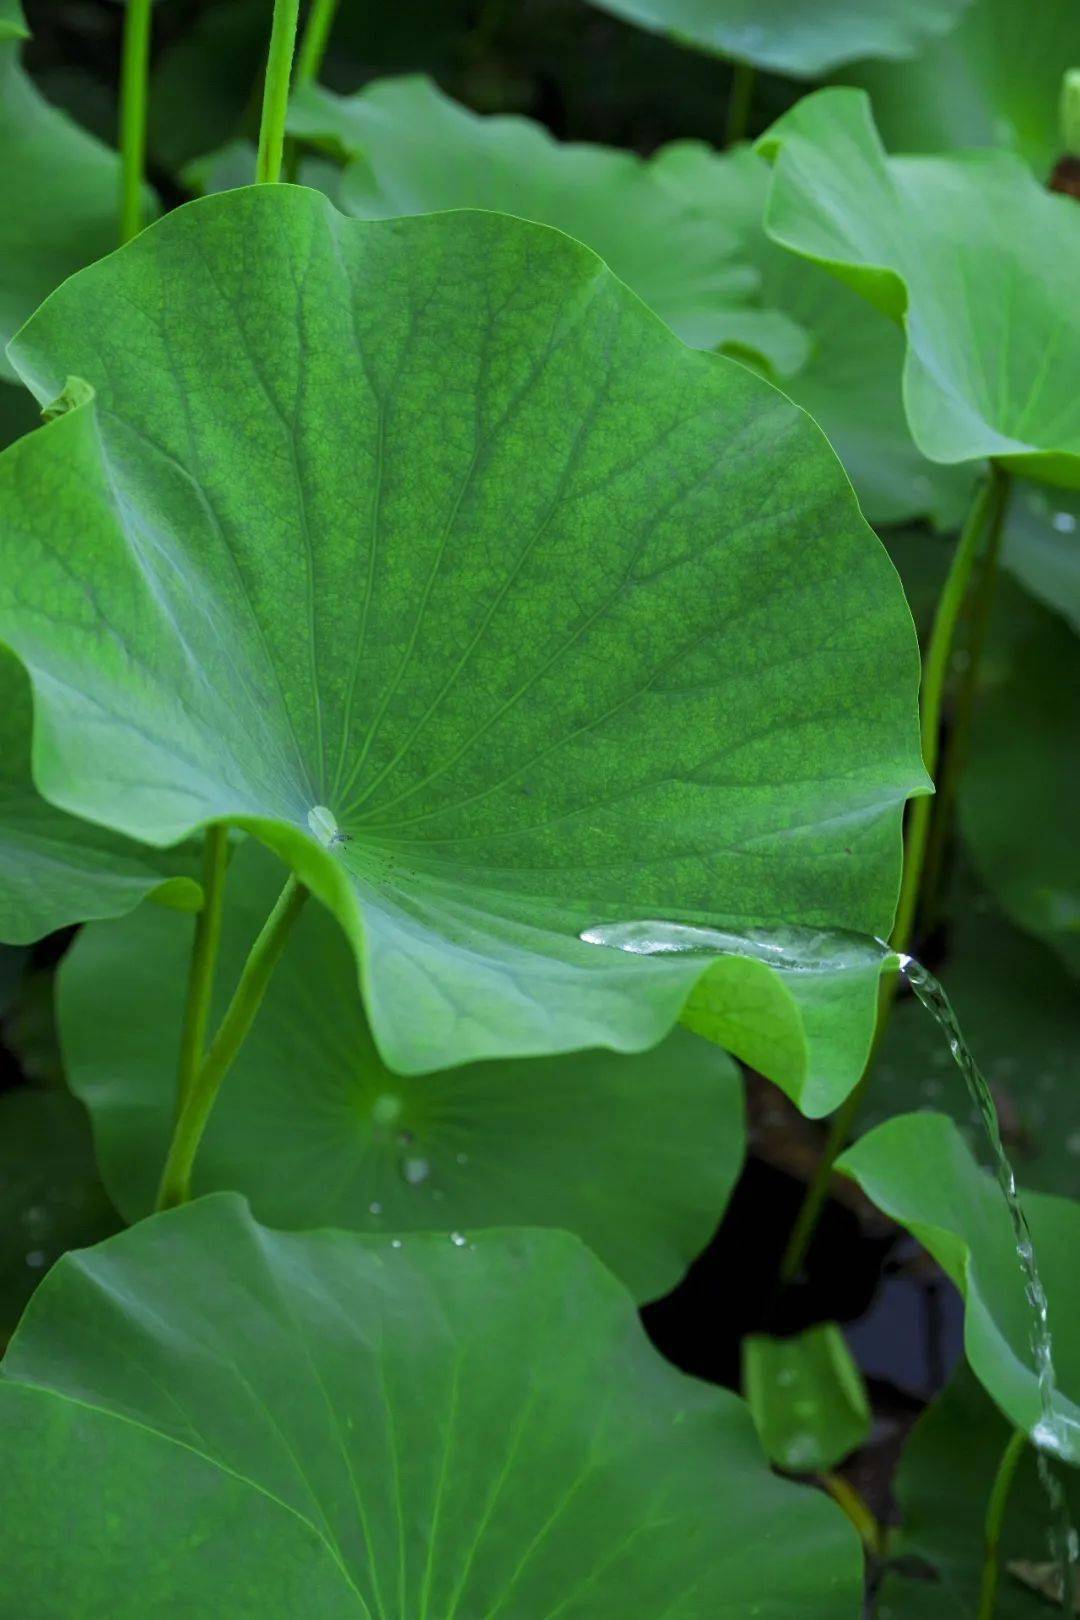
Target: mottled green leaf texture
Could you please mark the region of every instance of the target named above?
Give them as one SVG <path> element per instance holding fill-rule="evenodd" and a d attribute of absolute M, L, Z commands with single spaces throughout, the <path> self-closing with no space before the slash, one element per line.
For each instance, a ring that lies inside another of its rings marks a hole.
<path fill-rule="evenodd" d="M 1072 382 L 1080 366 L 1080 317 L 1073 294 L 1080 243 L 1080 212 L 1072 199 L 1047 193 L 1017 156 L 988 150 L 937 157 L 886 157 L 864 92 L 836 88 L 805 98 L 763 137 L 759 148 L 776 161 L 766 223 L 773 237 L 791 250 L 828 267 L 885 312 L 903 321 L 907 343 L 903 398 L 915 443 L 929 459 L 952 464 L 990 456 L 1043 481 L 1080 486 L 1080 397 Z"/>
<path fill-rule="evenodd" d="M 876 1620 L 968 1620 L 977 1613 L 985 1558 L 985 1521 L 992 1482 L 1013 1430 L 962 1363 L 949 1386 L 922 1416 L 905 1445 L 895 1485 L 901 1513 L 901 1527 L 890 1547 L 897 1560 L 916 1559 L 934 1576 L 930 1580 L 888 1575 L 878 1600 Z M 1045 1565 L 1050 1559 L 1050 1537 L 1054 1526 L 1046 1494 L 1038 1477 L 1034 1449 L 1028 1448 L 1018 1465 L 1008 1497 L 998 1558 L 1002 1569 L 994 1620 L 1046 1620 L 1055 1611 L 1018 1577 L 1014 1566 Z M 1080 1474 L 1061 1471 L 1073 1523 L 1080 1519 Z"/>
<path fill-rule="evenodd" d="M 382 222 L 347 221 L 314 191 L 256 187 L 191 203 L 58 291 L 26 327 L 11 352 L 43 403 L 81 377 L 97 394 L 14 445 L 0 459 L 0 633 L 24 660 L 36 688 L 35 778 L 53 803 L 163 847 L 216 818 L 257 831 L 339 917 L 356 949 L 373 1037 L 395 1072 L 598 1046 L 641 1051 L 666 1034 L 703 971 L 701 960 L 649 960 L 579 942 L 589 925 L 645 917 L 888 931 L 896 892 L 901 802 L 924 783 L 915 729 L 916 645 L 901 586 L 818 429 L 774 389 L 734 361 L 685 348 L 590 252 L 552 230 L 496 215 L 461 213 Z M 858 996 L 828 996 L 775 1061 L 776 1079 L 820 1113 L 855 1083 L 869 1039 L 875 985 L 861 979 Z M 755 1000 L 793 1001 L 771 970 L 733 959 L 708 969 L 714 1008 L 727 974 L 737 998 L 752 967 Z M 728 1047 L 740 1053 L 736 999 Z"/>
<path fill-rule="evenodd" d="M 903 62 L 867 61 L 846 70 L 843 76 L 869 91 L 878 128 L 890 148 L 906 152 L 940 151 L 977 146 L 999 146 L 1016 151 L 1031 165 L 1040 180 L 1045 180 L 1062 147 L 1057 113 L 1062 75 L 1080 62 L 1080 10 L 1072 0 L 1040 0 L 1037 5 L 1016 4 L 1014 0 L 970 0 L 953 29 L 925 43 L 915 57 Z"/>
<path fill-rule="evenodd" d="M 29 683 L 19 662 L 0 646 L 0 942 L 29 943 L 61 927 L 86 919 L 117 916 L 132 909 L 149 894 L 182 909 L 198 909 L 202 893 L 192 873 L 197 866 L 185 852 L 165 852 L 139 845 L 55 808 L 35 790 L 30 769 L 32 710 Z"/>
<path fill-rule="evenodd" d="M 953 26 L 963 11 L 965 0 L 885 0 L 594 0 L 606 10 L 651 29 L 674 36 L 682 42 L 776 72 L 799 77 L 813 77 L 860 56 L 902 58 L 912 55 L 927 38 L 935 37 Z"/>
<path fill-rule="evenodd" d="M 738 238 L 722 214 L 706 206 L 708 199 L 670 190 L 665 183 L 665 149 L 648 163 L 630 153 L 596 145 L 559 143 L 539 124 L 523 118 L 481 117 L 454 102 L 423 76 L 378 81 L 347 99 L 310 84 L 297 91 L 289 115 L 294 135 L 324 145 L 350 159 L 335 197 L 344 211 L 369 220 L 459 208 L 481 208 L 513 214 L 556 227 L 587 244 L 687 342 L 703 348 L 739 340 L 780 362 L 793 337 L 782 317 L 746 307 L 757 278 L 750 265 L 736 257 Z"/>
<path fill-rule="evenodd" d="M 602 1052 L 467 1066 L 409 1079 L 391 1074 L 378 1057 L 364 1018 L 351 953 L 338 925 L 322 908 L 308 907 L 275 975 L 274 989 L 220 1096 L 195 1166 L 196 1191 L 236 1188 L 248 1196 L 258 1217 L 276 1227 L 336 1226 L 371 1232 L 504 1225 L 553 1225 L 578 1233 L 640 1298 L 666 1293 L 713 1234 L 741 1166 L 744 1142 L 741 1076 L 726 1053 L 681 1029 L 641 1056 Z M 70 1083 L 91 1109 L 103 1171 L 118 1207 L 132 1221 L 151 1210 L 174 1118 L 175 1073 L 190 931 L 153 906 L 117 926 L 88 926 L 63 964 L 60 997 L 61 1032 Z M 269 853 L 253 842 L 239 852 L 230 871 L 219 983 L 223 1003 L 280 885 L 280 868 Z M 118 1051 L 115 1031 L 127 1031 Z"/>
<path fill-rule="evenodd" d="M 794 1472 L 818 1472 L 830 1469 L 868 1438 L 872 1415 L 865 1387 L 837 1323 L 818 1323 L 800 1334 L 784 1339 L 751 1334 L 742 1342 L 743 1389 L 765 1451 L 776 1465 Z"/>
<path fill-rule="evenodd" d="M 1080 841 L 1077 836 L 1077 807 L 1080 799 L 1080 643 L 1068 624 L 1014 588 L 999 593 L 989 657 L 985 663 L 966 771 L 960 786 L 961 826 L 966 846 L 979 873 L 1013 921 L 1049 944 L 1074 972 L 1080 972 Z"/>
<path fill-rule="evenodd" d="M 407 1237 L 398 1244 L 341 1233 L 277 1234 L 255 1225 L 241 1199 L 223 1193 L 148 1222 L 98 1248 L 61 1262 L 37 1293 L 4 1361 L 2 1505 L 5 1525 L 5 1600 L 20 1617 L 40 1614 L 44 1568 L 53 1612 L 86 1620 L 177 1620 L 192 1613 L 355 1620 L 387 1615 L 528 1620 L 624 1620 L 628 1616 L 855 1619 L 862 1589 L 855 1535 L 830 1502 L 770 1475 L 741 1401 L 673 1372 L 648 1345 L 628 1295 L 573 1237 L 552 1232 Z"/>
<path fill-rule="evenodd" d="M 965 1296 L 965 1349 L 973 1372 L 1013 1424 L 1031 1434 L 1041 1420 L 1041 1404 L 1030 1344 L 1032 1316 L 1006 1205 L 993 1177 L 976 1163 L 953 1122 L 938 1113 L 901 1114 L 867 1134 L 841 1157 L 837 1167 L 854 1178 L 879 1208 L 909 1229 L 938 1262 Z M 1061 1454 L 1080 1466 L 1080 1314 L 1075 1309 L 1076 1256 L 1080 1247 L 1080 1202 L 1045 1194 L 1026 1193 L 1024 1203 L 1047 1296 L 1059 1388 L 1056 1398 Z"/>

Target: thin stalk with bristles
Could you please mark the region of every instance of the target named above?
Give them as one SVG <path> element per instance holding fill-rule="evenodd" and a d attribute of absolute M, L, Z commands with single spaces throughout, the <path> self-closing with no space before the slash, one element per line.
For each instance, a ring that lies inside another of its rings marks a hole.
<path fill-rule="evenodd" d="M 203 904 L 197 916 L 182 1025 L 177 1087 L 176 1118 L 180 1117 L 203 1061 L 220 940 L 228 853 L 228 828 L 222 825 L 208 828 L 204 840 L 202 871 Z"/>
<path fill-rule="evenodd" d="M 297 84 L 312 83 L 318 78 L 326 52 L 333 24 L 340 0 L 312 0 L 307 17 L 301 43 L 297 55 L 295 79 Z"/>
<path fill-rule="evenodd" d="M 265 79 L 256 169 L 256 183 L 277 183 L 281 179 L 287 116 L 299 11 L 299 0 L 275 0 L 271 35 Z"/>
<path fill-rule="evenodd" d="M 119 238 L 122 245 L 140 233 L 144 223 L 144 195 L 149 62 L 151 34 L 151 0 L 127 0 L 124 25 L 119 110 L 120 184 Z"/>

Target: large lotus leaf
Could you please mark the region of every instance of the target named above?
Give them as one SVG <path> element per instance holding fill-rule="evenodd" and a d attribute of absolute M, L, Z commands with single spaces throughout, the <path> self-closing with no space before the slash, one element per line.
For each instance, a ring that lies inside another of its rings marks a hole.
<path fill-rule="evenodd" d="M 17 376 L 1 353 L 5 344 L 34 308 L 68 275 L 113 249 L 118 238 L 119 162 L 116 155 L 42 98 L 20 64 L 19 11 L 13 7 L 0 16 L 0 187 L 0 258 L 4 264 L 0 291 L 0 379 Z"/>
<path fill-rule="evenodd" d="M 1080 998 L 1074 981 L 1045 946 L 1014 929 L 984 895 L 965 886 L 952 898 L 947 959 L 941 971 L 966 1036 L 993 1089 L 1005 1138 L 1022 1185 L 1044 1191 L 1080 1196 Z M 863 1118 L 865 1129 L 894 1113 L 926 1106 L 947 1113 L 977 1143 L 978 1123 L 965 1087 L 940 1032 L 914 997 L 895 1006 L 874 1075 L 872 1095 Z"/>
<path fill-rule="evenodd" d="M 916 645 L 900 585 L 817 428 L 769 385 L 729 359 L 687 349 L 588 251 L 555 231 L 496 215 L 460 213 L 384 222 L 347 221 L 314 191 L 255 187 L 189 204 L 59 290 L 25 328 L 12 352 L 39 398 L 53 398 L 74 375 L 98 390 L 0 457 L 0 630 L 27 664 L 36 688 L 35 778 L 56 804 L 163 846 L 208 821 L 230 819 L 258 833 L 337 914 L 356 947 L 373 1036 L 394 1071 L 416 1073 L 484 1057 L 654 1045 L 672 1025 L 707 963 L 635 958 L 579 942 L 596 922 L 653 916 L 888 931 L 897 886 L 901 800 L 923 782 L 915 732 Z M 872 1023 L 873 977 L 826 999 L 816 1033 L 772 1054 L 794 998 L 770 969 L 732 957 L 711 968 L 710 1019 L 730 1012 L 722 1043 L 765 1061 L 807 1106 L 827 1110 L 857 1077 Z"/>
<path fill-rule="evenodd" d="M 960 793 L 960 818 L 965 844 L 981 876 L 1013 921 L 1051 945 L 1074 972 L 1080 971 L 1080 846 L 1076 834 L 1080 789 L 1080 644 L 1065 621 L 1013 589 L 998 594 L 989 656 L 984 660 L 982 686 Z"/>
<path fill-rule="evenodd" d="M 852 1531 L 828 1502 L 770 1475 L 741 1402 L 671 1370 L 647 1343 L 629 1296 L 574 1237 L 551 1231 L 372 1239 L 344 1233 L 280 1234 L 255 1225 L 241 1199 L 221 1193 L 147 1222 L 93 1250 L 62 1260 L 36 1294 L 3 1363 L 5 1598 L 13 1614 L 119 1620 L 227 1613 L 231 1620 L 280 1613 L 306 1620 L 412 1616 L 617 1620 L 634 1613 L 688 1620 L 754 1614 L 769 1620 L 804 1612 L 824 1620 L 855 1620 L 861 1593 L 860 1562 Z"/>
<path fill-rule="evenodd" d="M 726 1053 L 681 1029 L 641 1056 L 601 1052 L 473 1065 L 409 1079 L 391 1074 L 377 1055 L 360 1004 L 354 961 L 340 928 L 324 909 L 308 907 L 277 971 L 273 990 L 221 1093 L 196 1161 L 195 1190 L 238 1189 L 248 1196 L 258 1217 L 274 1227 L 335 1226 L 370 1232 L 503 1225 L 553 1225 L 574 1231 L 643 1299 L 670 1290 L 713 1233 L 740 1168 L 744 1145 L 741 1076 Z M 86 928 L 63 964 L 59 996 L 62 1041 L 70 1084 L 91 1109 L 104 1176 L 118 1208 L 132 1221 L 151 1210 L 173 1123 L 176 1067 L 189 932 L 157 908 L 145 908 L 122 924 Z M 223 1003 L 280 885 L 279 867 L 270 853 L 251 843 L 239 852 L 230 869 L 218 981 Z"/>
<path fill-rule="evenodd" d="M 907 344 L 903 398 L 915 443 L 929 459 L 952 464 L 990 456 L 1043 481 L 1080 486 L 1080 398 L 1071 381 L 1080 364 L 1080 319 L 1072 293 L 1080 247 L 1080 213 L 1072 199 L 1045 192 L 1017 156 L 986 151 L 939 157 L 886 157 L 864 92 L 842 88 L 822 91 L 801 101 L 764 136 L 758 146 L 776 162 L 765 226 L 778 242 L 828 267 L 885 312 L 903 321 Z"/>
<path fill-rule="evenodd" d="M 604 9 L 653 30 L 675 36 L 681 42 L 794 77 L 816 77 L 845 62 L 862 57 L 904 58 L 913 55 L 928 38 L 934 38 L 954 26 L 969 0 L 907 0 L 900 6 L 893 0 L 593 0 Z"/>
<path fill-rule="evenodd" d="M 654 174 L 672 191 L 705 212 L 720 217 L 738 236 L 738 255 L 759 273 L 758 300 L 760 320 L 785 321 L 804 336 L 801 348 L 792 347 L 779 379 L 783 390 L 812 415 L 825 432 L 852 480 L 867 518 L 875 524 L 893 524 L 928 515 L 942 528 L 955 525 L 965 505 L 971 480 L 970 470 L 941 466 L 926 459 L 915 446 L 904 413 L 901 395 L 904 343 L 895 324 L 825 270 L 779 247 L 765 232 L 763 222 L 770 181 L 769 165 L 746 145 L 720 155 L 703 143 L 686 141 L 666 146 L 653 161 Z M 748 322 L 741 337 L 733 332 L 729 346 L 753 349 L 775 367 L 776 350 L 768 352 Z"/>
<path fill-rule="evenodd" d="M 675 195 L 658 180 L 658 160 L 646 162 L 631 153 L 597 145 L 559 143 L 538 123 L 519 117 L 481 117 L 449 99 L 426 77 L 415 76 L 378 81 L 347 99 L 310 84 L 297 91 L 289 116 L 293 134 L 332 148 L 351 160 L 335 198 L 346 212 L 368 220 L 460 208 L 482 208 L 508 213 L 557 227 L 593 248 L 687 343 L 706 348 L 737 340 L 761 350 L 778 369 L 784 369 L 799 338 L 782 317 L 746 308 L 756 278 L 751 267 L 734 256 L 739 241 L 724 219 L 692 195 Z"/>
<path fill-rule="evenodd" d="M 870 91 L 879 130 L 889 147 L 906 152 L 936 151 L 979 146 L 1002 146 L 1018 151 L 1043 180 L 1060 154 L 1061 135 L 1058 122 L 1059 91 L 1063 74 L 1080 61 L 1080 10 L 1073 0 L 1039 0 L 1038 5 L 1017 5 L 1014 0 L 975 0 L 964 9 L 956 26 L 940 38 L 927 41 L 914 59 L 902 62 L 865 61 L 845 70 L 843 77 Z"/>
<path fill-rule="evenodd" d="M 909 1229 L 938 1262 L 965 1296 L 965 1349 L 971 1368 L 1012 1424 L 1030 1434 L 1039 1426 L 1042 1412 L 1030 1341 L 1034 1313 L 1025 1296 L 1023 1276 L 1005 1200 L 993 1176 L 977 1164 L 952 1120 L 934 1112 L 899 1115 L 864 1136 L 838 1160 L 838 1168 L 858 1181 L 864 1192 L 883 1211 Z M 1026 1193 L 1023 1199 L 1047 1296 L 1058 1385 L 1055 1408 L 1060 1420 L 1059 1454 L 1080 1466 L 1080 1315 L 1075 1308 L 1076 1258 L 1080 1244 L 1080 1202 L 1043 1193 Z"/>
<path fill-rule="evenodd" d="M 949 1386 L 920 1418 L 903 1450 L 895 1486 L 902 1517 L 901 1529 L 890 1545 L 895 1559 L 917 1559 L 932 1569 L 936 1578 L 930 1582 L 888 1575 L 877 1603 L 877 1620 L 970 1620 L 978 1611 L 985 1553 L 985 1524 L 991 1485 L 1013 1431 L 962 1363 Z M 1021 1457 L 1009 1491 L 999 1551 L 1000 1581 L 994 1620 L 1046 1620 L 1052 1610 L 1020 1577 L 1019 1570 L 1048 1563 L 1053 1519 L 1037 1469 L 1033 1448 Z M 1080 1517 L 1080 1475 L 1069 1472 L 1061 1477 L 1074 1524 Z"/>
<path fill-rule="evenodd" d="M 56 808 L 35 791 L 30 768 L 32 705 L 26 673 L 11 654 L 0 647 L 0 942 L 29 943 L 61 927 L 90 918 L 114 917 L 132 909 L 149 894 L 183 909 L 196 909 L 201 901 L 200 889 L 188 869 L 192 862 L 183 854 L 144 847 Z"/>

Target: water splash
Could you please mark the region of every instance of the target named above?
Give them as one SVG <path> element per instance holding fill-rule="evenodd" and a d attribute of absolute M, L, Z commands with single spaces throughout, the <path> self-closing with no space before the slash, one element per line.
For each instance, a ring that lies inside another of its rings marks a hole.
<path fill-rule="evenodd" d="M 597 925 L 582 932 L 582 941 L 645 956 L 694 955 L 706 958 L 724 954 L 765 962 L 778 971 L 796 973 L 834 973 L 872 965 L 898 970 L 940 1029 L 976 1109 L 992 1158 L 995 1175 L 1007 1207 L 1032 1319 L 1030 1342 L 1039 1391 L 1040 1419 L 1031 1432 L 1040 1478 L 1052 1513 L 1054 1554 L 1061 1568 L 1065 1606 L 1074 1604 L 1078 1538 L 1069 1520 L 1064 1491 L 1049 1459 L 1071 1456 L 1070 1436 L 1076 1425 L 1059 1409 L 1048 1303 L 1029 1226 L 1018 1191 L 1014 1170 L 1002 1141 L 999 1120 L 991 1089 L 964 1037 L 950 1000 L 940 982 L 912 956 L 897 952 L 881 939 L 838 931 L 796 927 L 735 931 L 652 920 Z"/>

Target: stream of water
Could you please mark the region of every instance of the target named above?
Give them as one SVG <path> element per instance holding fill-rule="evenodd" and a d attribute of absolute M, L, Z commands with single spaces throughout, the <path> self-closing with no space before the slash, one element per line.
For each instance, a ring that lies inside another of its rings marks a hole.
<path fill-rule="evenodd" d="M 646 956 L 695 954 L 704 957 L 735 955 L 765 962 L 780 971 L 796 973 L 834 973 L 873 964 L 898 970 L 938 1026 L 961 1073 L 983 1129 L 993 1163 L 994 1172 L 1007 1207 L 1031 1316 L 1030 1343 L 1039 1390 L 1040 1418 L 1032 1433 L 1040 1478 L 1051 1510 L 1053 1554 L 1061 1569 L 1062 1607 L 1069 1613 L 1076 1611 L 1077 1534 L 1071 1525 L 1062 1485 L 1049 1458 L 1070 1454 L 1070 1419 L 1059 1410 L 1048 1302 L 1027 1217 L 1017 1187 L 1015 1174 L 1001 1137 L 999 1118 L 991 1090 L 967 1042 L 946 992 L 936 977 L 911 956 L 897 953 L 882 940 L 844 932 L 792 927 L 737 932 L 661 921 L 642 921 L 595 926 L 580 934 L 583 941 Z"/>

